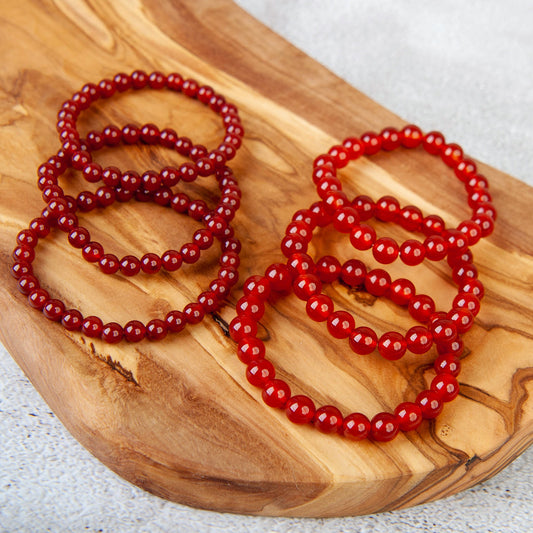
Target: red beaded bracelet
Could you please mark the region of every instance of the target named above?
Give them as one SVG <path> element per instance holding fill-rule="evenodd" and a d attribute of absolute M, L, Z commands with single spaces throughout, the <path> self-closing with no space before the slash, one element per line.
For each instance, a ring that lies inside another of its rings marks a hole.
<path fill-rule="evenodd" d="M 217 277 L 209 284 L 209 290 L 200 293 L 196 301 L 186 305 L 182 311 L 174 310 L 168 313 L 164 319 L 153 319 L 145 325 L 137 320 L 131 320 L 124 327 L 115 322 L 104 324 L 102 320 L 95 316 L 83 317 L 78 309 L 67 309 L 61 300 L 51 297 L 48 291 L 41 287 L 32 265 L 35 258 L 35 249 L 40 238 L 45 238 L 51 231 L 50 222 L 40 217 L 29 225 L 34 227 L 21 231 L 17 239 L 19 243 L 13 253 L 14 264 L 11 271 L 13 276 L 18 280 L 19 291 L 28 297 L 28 304 L 36 309 L 41 310 L 48 319 L 59 322 L 69 331 L 80 331 L 88 337 L 98 337 L 109 343 L 117 343 L 124 339 L 130 342 L 137 342 L 146 337 L 153 341 L 162 339 L 169 333 L 176 333 L 182 330 L 186 324 L 197 324 L 203 319 L 206 313 L 217 311 L 222 305 L 230 290 L 238 280 L 238 273 L 240 244 L 237 239 L 226 239 L 221 236 L 217 237 L 221 243 L 220 267 Z M 70 212 L 57 218 L 57 225 L 64 231 L 76 216 Z"/>
<path fill-rule="evenodd" d="M 183 245 L 179 250 L 167 250 L 162 256 L 152 253 L 147 253 L 140 259 L 128 254 L 121 261 L 113 254 L 106 254 L 102 246 L 97 241 L 92 241 L 89 231 L 84 227 L 79 226 L 67 217 L 61 229 L 69 232 L 68 242 L 76 248 L 82 249 L 82 257 L 89 262 L 99 262 L 103 273 L 115 273 L 119 267 L 123 274 L 130 276 L 142 271 L 146 273 L 157 273 L 162 266 L 168 271 L 175 271 L 184 263 L 195 263 L 200 257 L 201 251 L 209 249 L 213 242 L 213 236 L 232 238 L 232 231 L 228 226 L 240 204 L 241 193 L 237 181 L 228 167 L 213 170 L 221 192 L 221 198 L 215 209 L 209 211 L 206 203 L 202 200 L 191 201 L 185 193 L 173 193 L 168 186 L 151 191 L 145 190 L 137 191 L 134 197 L 132 189 L 128 191 L 129 195 L 125 196 L 117 168 L 109 167 L 104 171 L 108 182 L 94 193 L 87 191 L 81 192 L 76 202 L 65 196 L 63 190 L 56 184 L 48 185 L 43 191 L 43 199 L 49 203 L 41 215 L 47 220 L 51 211 L 55 214 L 68 210 L 72 215 L 78 209 L 86 213 L 97 207 L 109 207 L 116 200 L 123 202 L 130 198 L 136 198 L 142 201 L 152 200 L 163 206 L 170 206 L 178 213 L 188 211 L 189 216 L 197 220 L 203 220 L 206 228 L 195 231 L 191 242 Z M 132 177 L 134 172 L 128 171 L 123 174 Z M 86 202 L 79 202 L 82 194 Z M 55 180 L 60 177 L 61 173 L 56 173 Z"/>
<path fill-rule="evenodd" d="M 363 155 L 373 155 L 381 150 L 392 151 L 402 146 L 406 148 L 415 148 L 420 145 L 430 154 L 439 155 L 445 164 L 454 170 L 456 177 L 464 183 L 468 196 L 468 204 L 473 210 L 472 219 L 468 219 L 460 223 L 456 230 L 445 230 L 442 219 L 433 215 L 428 218 L 423 218 L 419 209 L 413 206 L 400 207 L 399 203 L 393 196 L 383 196 L 376 204 L 360 202 L 359 214 L 363 209 L 369 218 L 373 213 L 379 220 L 387 222 L 397 219 L 408 229 L 423 229 L 430 235 L 439 235 L 443 238 L 430 240 L 432 248 L 441 248 L 453 250 L 460 248 L 459 232 L 464 234 L 471 245 L 492 233 L 496 214 L 488 188 L 488 182 L 485 177 L 477 173 L 477 168 L 474 162 L 463 157 L 463 150 L 456 143 L 446 144 L 443 135 L 437 131 L 424 135 L 418 126 L 407 125 L 400 132 L 394 128 L 385 128 L 379 135 L 370 132 L 365 134 L 359 139 L 354 137 L 348 138 L 342 144 L 331 147 L 327 154 L 320 155 L 314 160 L 312 178 L 317 187 L 317 191 L 327 207 L 351 206 L 342 190 L 342 184 L 337 175 L 337 171 Z M 362 228 L 360 243 L 374 248 L 379 257 L 384 247 L 381 243 L 375 243 L 375 235 L 370 231 L 366 238 L 362 236 L 367 228 Z M 398 245 L 387 240 L 387 244 L 397 254 Z M 386 252 L 382 257 L 387 258 Z"/>
<path fill-rule="evenodd" d="M 114 126 L 107 126 L 101 134 L 97 132 L 90 132 L 87 136 L 87 145 L 93 149 L 105 145 L 116 145 L 122 136 L 126 142 L 135 143 L 140 140 L 150 145 L 160 140 L 164 146 L 174 147 L 185 156 L 191 156 L 200 171 L 205 167 L 222 166 L 234 157 L 241 144 L 244 131 L 235 105 L 227 102 L 223 96 L 216 93 L 212 87 L 199 84 L 196 80 L 183 78 L 179 73 L 165 75 L 159 72 L 154 72 L 149 75 L 138 69 L 130 75 L 119 73 L 114 76 L 113 80 L 105 79 L 96 84 L 90 83 L 85 85 L 68 100 L 63 103 L 58 114 L 57 130 L 65 153 L 72 154 L 80 151 L 82 147 L 80 143 L 81 136 L 77 128 L 77 121 L 82 111 L 87 109 L 98 100 L 111 98 L 116 92 L 122 93 L 126 91 L 147 88 L 158 90 L 166 88 L 176 92 L 180 92 L 189 98 L 196 99 L 211 109 L 222 117 L 226 136 L 216 149 L 209 151 L 199 144 L 192 154 L 193 144 L 187 137 L 180 138 L 173 129 L 169 128 L 160 131 L 154 124 L 147 124 L 139 128 L 130 124 L 121 130 Z M 94 168 L 88 167 L 87 174 L 95 172 Z M 90 154 L 84 164 L 91 165 Z"/>

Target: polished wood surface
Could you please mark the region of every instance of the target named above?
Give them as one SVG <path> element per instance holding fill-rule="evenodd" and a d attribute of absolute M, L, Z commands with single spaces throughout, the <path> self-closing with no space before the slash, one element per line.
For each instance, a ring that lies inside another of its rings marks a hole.
<path fill-rule="evenodd" d="M 235 220 L 236 231 L 243 244 L 241 280 L 281 258 L 278 245 L 292 213 L 316 200 L 309 174 L 314 157 L 345 137 L 405 123 L 269 31 L 229 1 L 9 1 L 2 3 L 0 51 L 0 257 L 0 326 L 2 342 L 71 433 L 99 459 L 126 479 L 164 498 L 194 506 L 221 511 L 286 516 L 335 516 L 368 513 L 418 504 L 462 490 L 498 472 L 531 443 L 533 432 L 533 279 L 533 231 L 528 223 L 533 192 L 528 186 L 480 163 L 480 170 L 488 177 L 499 216 L 495 234 L 475 247 L 474 256 L 487 293 L 473 329 L 464 337 L 466 350 L 462 360 L 461 395 L 435 421 L 390 443 L 355 443 L 288 423 L 283 413 L 264 406 L 257 390 L 248 384 L 234 346 L 224 333 L 241 293 L 239 285 L 221 314 L 157 343 L 107 345 L 64 330 L 28 307 L 7 270 L 16 235 L 43 208 L 36 182 L 36 167 L 59 148 L 54 119 L 61 103 L 85 83 L 136 69 L 176 71 L 211 85 L 239 106 L 246 133 L 244 144 L 232 166 L 243 189 L 242 207 Z M 290 296 L 272 303 L 262 322 L 268 353 L 294 392 L 309 394 L 318 404 L 335 403 L 346 413 L 359 410 L 370 416 L 413 398 L 431 382 L 433 352 L 391 363 L 373 355 L 361 358 L 306 318 L 303 303 Z M 216 276 L 215 250 L 174 275 L 125 277 L 104 275 L 85 261 L 56 233 L 39 245 L 35 267 L 46 288 L 83 312 L 123 323 L 134 317 L 146 322 L 190 301 Z M 413 203 L 453 224 L 468 215 L 464 190 L 439 160 L 417 150 L 382 154 L 353 163 L 341 173 L 347 192 L 377 196 L 393 192 L 404 204 Z M 223 132 L 218 118 L 200 104 L 173 93 L 144 91 L 103 101 L 81 117 L 82 131 L 114 124 L 154 122 L 213 148 Z M 110 252 L 122 255 L 166 250 L 186 241 L 198 223 L 152 204 L 131 203 L 88 214 L 81 219 Z M 412 324 L 403 309 L 336 284 L 326 289 L 338 307 L 352 310 L 359 325 L 368 324 L 383 332 L 393 327 L 403 331 Z M 415 276 L 418 291 L 434 294 L 440 307 L 449 308 L 455 290 L 446 264 L 425 264 L 414 269 L 391 265 L 392 277 Z M 181 161 L 174 153 L 144 146 L 102 150 L 97 161 L 142 170 Z M 313 240 L 312 255 L 334 253 L 346 259 L 353 255 L 345 238 L 323 229 Z M 187 192 L 213 202 L 218 194 L 210 179 L 187 187 Z M 71 172 L 62 182 L 70 193 L 83 186 L 78 176 Z M 405 239 L 409 235 L 395 227 L 378 225 L 378 232 Z M 376 265 L 368 253 L 361 256 L 369 265 Z"/>

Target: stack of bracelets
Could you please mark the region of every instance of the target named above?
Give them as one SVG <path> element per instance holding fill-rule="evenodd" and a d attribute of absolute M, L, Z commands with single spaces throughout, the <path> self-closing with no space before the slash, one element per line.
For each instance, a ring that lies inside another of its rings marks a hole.
<path fill-rule="evenodd" d="M 88 83 L 61 106 L 58 116 L 57 128 L 62 145 L 59 151 L 38 168 L 38 186 L 46 206 L 38 217 L 17 235 L 17 245 L 13 252 L 12 274 L 18 281 L 19 290 L 27 296 L 29 305 L 41 311 L 48 319 L 59 322 L 68 330 L 111 343 L 117 343 L 124 339 L 129 342 L 138 342 L 145 338 L 153 341 L 162 339 L 169 333 L 177 333 L 187 325 L 200 323 L 206 314 L 218 310 L 238 279 L 240 244 L 230 223 L 240 205 L 241 193 L 236 179 L 226 163 L 234 157 L 241 144 L 244 131 L 236 107 L 209 87 L 175 73 L 166 76 L 156 71 L 149 75 L 139 70 L 130 75 L 119 73 L 111 80 L 106 78 L 97 84 Z M 123 325 L 113 322 L 105 323 L 97 316 L 83 316 L 78 309 L 67 309 L 64 303 L 42 288 L 32 266 L 38 241 L 48 235 L 54 227 L 66 233 L 70 245 L 81 250 L 82 257 L 89 262 L 97 264 L 103 273 L 133 276 L 139 273 L 154 274 L 163 269 L 170 272 L 178 270 L 183 263 L 194 264 L 216 239 L 220 245 L 219 271 L 209 287 L 183 309 L 170 311 L 166 316 L 154 319 L 145 324 L 134 319 Z M 82 139 L 76 123 L 80 114 L 98 100 L 111 98 L 114 94 L 143 88 L 168 89 L 198 100 L 221 116 L 225 130 L 224 139 L 216 149 L 209 150 L 203 145 L 196 145 L 187 137 L 180 136 L 171 128 L 161 130 L 152 123 L 139 127 L 129 123 L 121 128 L 110 124 L 100 132 L 92 130 Z M 180 249 L 167 250 L 161 255 L 147 252 L 141 259 L 130 254 L 120 259 L 114 254 L 105 252 L 101 244 L 92 240 L 89 231 L 79 224 L 76 211 L 86 213 L 96 208 L 102 209 L 116 202 L 126 202 L 134 198 L 143 202 L 150 201 L 189 216 L 205 226 L 195 231 L 190 242 L 183 244 Z M 159 145 L 172 149 L 191 160 L 176 168 L 168 166 L 157 172 L 149 170 L 141 175 L 134 171 L 123 171 L 113 166 L 103 168 L 93 160 L 93 152 L 105 146 L 112 147 L 121 143 Z M 210 208 L 203 199 L 192 199 L 185 193 L 171 190 L 180 182 L 189 182 L 214 175 L 221 192 L 218 206 Z M 104 182 L 95 192 L 81 191 L 76 198 L 66 195 L 58 183 L 58 178 L 69 168 L 81 171 L 85 180 L 91 183 Z"/>
<path fill-rule="evenodd" d="M 410 125 L 400 130 L 386 128 L 380 134 L 366 133 L 360 138 L 349 138 L 314 160 L 312 177 L 321 200 L 304 209 L 296 211 L 281 243 L 281 251 L 288 261 L 270 265 L 263 274 L 249 277 L 243 284 L 244 295 L 237 303 L 237 316 L 230 324 L 230 336 L 238 343 L 237 356 L 247 366 L 246 377 L 251 384 L 262 390 L 262 399 L 268 406 L 284 410 L 289 420 L 296 424 L 313 424 L 320 432 L 339 434 L 353 440 L 391 441 L 400 431 L 406 432 L 418 428 L 423 419 L 434 419 L 443 410 L 443 403 L 453 400 L 459 393 L 458 377 L 463 344 L 460 335 L 471 329 L 485 291 L 472 260 L 471 246 L 492 233 L 496 216 L 486 178 L 477 173 L 475 162 L 463 157 L 463 150 L 457 144 L 446 144 L 443 135 L 435 131 L 424 135 L 418 127 Z M 333 405 L 316 407 L 312 399 L 302 394 L 292 395 L 289 385 L 284 380 L 276 378 L 275 366 L 265 357 L 265 344 L 257 336 L 259 320 L 264 316 L 266 302 L 273 296 L 277 299 L 292 293 L 305 302 L 307 314 L 311 320 L 326 323 L 327 330 L 335 339 L 347 339 L 350 349 L 363 357 L 376 350 L 384 359 L 397 360 L 408 350 L 415 354 L 425 354 L 434 344 L 438 355 L 434 362 L 435 375 L 429 388 L 420 392 L 414 402 L 400 403 L 392 413 L 382 412 L 371 418 L 359 412 L 344 415 Z M 350 201 L 343 192 L 337 171 L 363 155 L 371 156 L 381 150 L 389 151 L 402 147 L 413 149 L 421 145 L 429 154 L 438 155 L 464 184 L 473 213 L 472 218 L 461 222 L 456 229 L 447 229 L 441 216 L 424 214 L 413 205 L 401 207 L 396 197 L 385 196 L 375 201 L 363 194 Z M 352 245 L 357 250 L 371 250 L 376 262 L 388 265 L 398 258 L 408 266 L 418 265 L 426 258 L 432 261 L 447 260 L 459 290 L 449 311 L 437 311 L 434 300 L 426 294 L 417 294 L 414 284 L 405 278 L 393 280 L 387 271 L 379 268 L 368 270 L 360 260 L 351 259 L 342 264 L 334 256 L 325 256 L 315 260 L 306 253 L 315 229 L 331 225 L 339 232 L 348 234 Z M 386 332 L 379 337 L 369 326 L 356 326 L 353 316 L 345 310 L 335 310 L 333 300 L 323 292 L 323 286 L 338 280 L 353 288 L 364 290 L 377 297 L 384 296 L 396 304 L 407 308 L 412 318 L 424 325 L 414 325 L 405 334 L 395 331 Z M 408 239 L 400 245 L 394 239 L 386 237 L 377 238 L 375 229 L 367 223 L 372 217 L 384 222 L 393 222 L 410 231 L 423 233 L 425 240 Z"/>
<path fill-rule="evenodd" d="M 313 424 L 320 432 L 340 434 L 353 440 L 391 441 L 399 432 L 416 430 L 424 419 L 434 419 L 459 392 L 458 377 L 463 343 L 460 336 L 472 327 L 484 292 L 469 248 L 492 233 L 496 217 L 487 182 L 457 144 L 447 143 L 440 132 L 423 133 L 412 124 L 399 131 L 393 128 L 348 139 L 315 158 L 312 175 L 320 200 L 305 209 L 295 211 L 280 248 L 287 261 L 270 265 L 263 274 L 249 277 L 243 285 L 244 296 L 237 301 L 237 315 L 228 326 L 231 338 L 238 344 L 237 355 L 246 366 L 247 381 L 261 390 L 264 402 L 271 407 L 285 410 L 288 419 L 297 424 Z M 160 340 L 220 309 L 237 280 L 241 246 L 230 223 L 240 205 L 241 193 L 236 179 L 226 163 L 236 155 L 244 132 L 236 108 L 211 88 L 176 74 L 134 72 L 86 85 L 62 105 L 56 125 L 62 145 L 59 152 L 38 168 L 38 186 L 47 207 L 17 237 L 12 273 L 30 305 L 67 329 L 110 343 Z M 362 413 L 343 414 L 333 404 L 317 407 L 309 397 L 301 394 L 292 395 L 289 385 L 277 376 L 273 365 L 265 356 L 265 344 L 256 335 L 269 298 L 287 296 L 292 292 L 306 303 L 306 314 L 314 321 L 326 323 L 328 333 L 337 339 L 347 339 L 350 349 L 363 357 L 375 351 L 388 360 L 399 360 L 407 350 L 415 354 L 425 354 L 435 345 L 437 356 L 434 362 L 435 375 L 429 389 L 420 392 L 414 402 L 402 402 L 392 413 L 382 412 L 370 419 Z M 32 266 L 38 241 L 48 235 L 55 227 L 67 233 L 69 245 L 81 250 L 82 258 L 98 265 L 103 274 L 136 275 L 178 270 L 183 263 L 194 263 L 218 239 L 221 251 L 218 274 L 196 301 L 145 324 L 135 319 L 123 325 L 114 322 L 104 323 L 98 316 L 83 316 L 78 309 L 70 309 L 41 286 Z M 473 216 L 452 229 L 437 215 L 424 215 L 415 205 L 401 207 L 397 199 L 389 195 L 374 201 L 364 194 L 348 200 L 336 171 L 362 156 L 403 147 L 411 150 L 419 146 L 442 160 L 465 186 Z M 223 117 L 225 139 L 212 151 L 169 129 L 159 130 L 154 124 L 117 126 L 109 125 L 100 132 L 91 131 L 82 139 L 77 128 L 77 117 L 97 100 L 111 98 L 114 93 L 146 88 L 169 89 L 198 100 Z M 129 254 L 121 259 L 105 251 L 78 222 L 76 211 L 85 212 L 134 199 L 166 206 L 203 223 L 204 227 L 195 231 L 190 242 L 162 254 L 146 253 L 141 259 Z M 370 250 L 376 261 L 385 265 L 398 259 L 410 266 L 446 259 L 459 290 L 449 311 L 438 311 L 431 296 L 417 293 L 413 282 L 403 278 L 392 280 L 386 269 L 369 269 L 357 258 L 341 264 L 337 258 L 328 255 L 315 260 L 306 253 L 315 229 L 332 225 L 337 232 L 348 234 L 355 250 Z M 356 326 L 353 316 L 345 310 L 335 310 L 333 300 L 323 292 L 323 286 L 340 280 L 347 286 L 389 298 L 393 303 L 406 308 L 413 319 L 419 322 L 405 333 L 390 331 L 378 336 L 369 326 Z M 124 171 L 112 166 L 103 168 L 93 160 L 92 152 L 121 143 L 159 145 L 170 148 L 191 160 L 179 166 L 144 172 Z M 204 201 L 172 190 L 176 184 L 214 175 L 221 192 L 219 204 L 211 210 Z M 78 170 L 89 183 L 104 182 L 95 192 L 81 191 L 76 198 L 66 195 L 57 180 L 68 168 Z M 371 218 L 400 225 L 406 230 L 424 234 L 425 240 L 408 239 L 400 245 L 390 237 L 377 237 L 374 227 L 368 223 Z"/>

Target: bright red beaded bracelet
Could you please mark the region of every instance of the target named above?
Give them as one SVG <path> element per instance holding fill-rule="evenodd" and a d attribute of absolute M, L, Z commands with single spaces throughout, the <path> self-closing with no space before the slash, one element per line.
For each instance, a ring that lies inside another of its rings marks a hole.
<path fill-rule="evenodd" d="M 496 214 L 488 188 L 488 183 L 485 177 L 477 173 L 475 162 L 463 157 L 463 150 L 456 143 L 446 144 L 443 135 L 438 132 L 431 132 L 425 135 L 417 126 L 409 125 L 399 131 L 393 128 L 385 128 L 379 135 L 369 132 L 358 139 L 354 137 L 346 139 L 342 145 L 335 145 L 325 154 L 318 156 L 314 161 L 312 178 L 317 187 L 317 191 L 327 204 L 349 205 L 342 191 L 342 184 L 336 175 L 337 171 L 363 155 L 373 155 L 381 150 L 390 151 L 401 147 L 414 148 L 420 145 L 431 155 L 440 155 L 445 164 L 453 169 L 458 179 L 464 183 L 468 196 L 468 203 L 473 211 L 473 218 L 461 222 L 456 230 L 445 230 L 442 219 L 433 215 L 426 219 L 422 217 L 419 209 L 414 206 L 408 206 L 401 209 L 397 200 L 390 196 L 385 196 L 374 205 L 364 202 L 368 198 L 363 196 L 359 211 L 362 216 L 364 211 L 370 216 L 374 213 L 379 220 L 388 221 L 398 218 L 409 229 L 420 227 L 426 230 L 428 235 L 443 235 L 453 248 L 458 235 L 457 231 L 464 233 L 472 244 L 481 237 L 486 237 L 492 233 Z M 370 239 L 369 248 L 375 244 Z"/>

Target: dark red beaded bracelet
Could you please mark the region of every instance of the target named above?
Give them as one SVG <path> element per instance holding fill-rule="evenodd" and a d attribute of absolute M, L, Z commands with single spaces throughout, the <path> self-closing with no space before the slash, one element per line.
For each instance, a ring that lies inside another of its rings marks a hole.
<path fill-rule="evenodd" d="M 48 201 L 47 206 L 41 215 L 46 219 L 59 213 L 63 215 L 59 227 L 70 234 L 68 242 L 73 246 L 82 250 L 82 257 L 89 262 L 99 262 L 103 273 L 116 273 L 118 264 L 123 274 L 130 276 L 140 271 L 147 273 L 157 273 L 162 267 L 169 271 L 176 271 L 183 263 L 194 263 L 199 259 L 202 251 L 209 249 L 213 242 L 213 236 L 232 238 L 233 232 L 228 226 L 240 204 L 241 193 L 237 181 L 229 167 L 225 167 L 213 170 L 221 192 L 219 203 L 213 210 L 208 210 L 207 204 L 202 200 L 191 201 L 187 195 L 181 192 L 175 193 L 167 186 L 155 191 L 140 190 L 134 195 L 130 189 L 126 197 L 118 179 L 98 189 L 95 194 L 88 191 L 81 193 L 87 198 L 94 198 L 90 209 L 80 203 L 79 196 L 77 203 L 70 202 L 58 185 L 49 185 L 43 191 L 43 199 Z M 99 243 L 92 240 L 87 228 L 79 226 L 72 216 L 66 216 L 67 211 L 74 215 L 77 209 L 87 213 L 95 207 L 103 208 L 109 206 L 117 200 L 124 202 L 133 197 L 142 201 L 151 200 L 162 206 L 170 206 L 178 213 L 187 212 L 193 218 L 204 222 L 205 228 L 194 232 L 192 242 L 184 244 L 179 250 L 169 250 L 160 256 L 153 253 L 147 253 L 140 259 L 129 255 L 120 260 L 113 254 L 107 254 Z M 118 176 L 118 170 L 114 171 L 114 167 L 107 167 L 106 177 L 114 172 Z M 127 171 L 127 175 L 133 175 L 133 171 Z"/>
<path fill-rule="evenodd" d="M 72 155 L 81 149 L 81 136 L 77 128 L 77 121 L 80 114 L 98 100 L 110 98 L 116 93 L 147 88 L 156 90 L 165 89 L 181 93 L 190 98 L 196 99 L 222 117 L 226 136 L 216 149 L 209 151 L 201 145 L 197 145 L 195 152 L 190 153 L 194 146 L 188 137 L 179 137 L 173 129 L 168 128 L 161 131 L 154 124 L 146 124 L 139 128 L 130 124 L 121 130 L 115 126 L 107 126 L 102 133 L 92 132 L 87 133 L 87 145 L 92 148 L 117 144 L 122 136 L 126 142 L 134 143 L 140 140 L 148 144 L 152 144 L 160 140 L 164 146 L 176 148 L 181 153 L 203 163 L 198 167 L 215 165 L 222 166 L 234 157 L 237 149 L 241 146 L 244 131 L 235 105 L 228 102 L 210 86 L 199 84 L 196 80 L 183 78 L 178 72 L 167 75 L 155 71 L 149 75 L 140 70 L 136 70 L 130 75 L 123 73 L 116 74 L 112 80 L 104 79 L 97 84 L 89 83 L 85 85 L 68 100 L 63 103 L 59 112 L 56 127 L 65 152 Z M 91 162 L 89 157 L 87 164 Z"/>
<path fill-rule="evenodd" d="M 33 220 L 31 225 L 40 227 L 39 234 L 31 229 L 22 231 L 19 235 L 31 235 L 31 244 L 18 244 L 13 253 L 14 262 L 11 273 L 18 281 L 19 291 L 28 297 L 28 302 L 30 306 L 39 310 L 50 320 L 60 322 L 68 331 L 80 331 L 88 337 L 98 337 L 109 343 L 116 343 L 124 339 L 130 342 L 137 342 L 145 338 L 153 341 L 163 339 L 169 333 L 178 333 L 188 324 L 196 324 L 202 321 L 206 313 L 215 312 L 221 307 L 230 290 L 238 280 L 238 273 L 240 244 L 237 239 L 227 239 L 221 236 L 217 237 L 221 244 L 221 252 L 218 275 L 209 285 L 209 290 L 201 292 L 196 301 L 186 305 L 182 311 L 176 310 L 171 311 L 162 319 L 153 319 L 145 325 L 137 320 L 133 320 L 122 326 L 115 322 L 104 323 L 98 316 L 83 317 L 78 309 L 68 309 L 61 300 L 51 297 L 48 291 L 41 287 L 38 278 L 33 270 L 33 262 L 35 258 L 35 249 L 40 238 L 45 238 L 51 231 L 49 221 L 41 218 Z M 63 216 L 76 217 L 72 213 Z"/>

